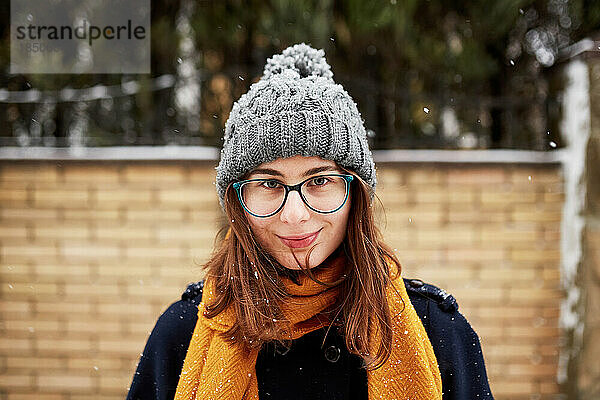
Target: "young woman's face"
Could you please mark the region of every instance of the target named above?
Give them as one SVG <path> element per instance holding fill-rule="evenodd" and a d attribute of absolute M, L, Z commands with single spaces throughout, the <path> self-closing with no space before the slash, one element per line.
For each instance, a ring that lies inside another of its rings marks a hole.
<path fill-rule="evenodd" d="M 333 213 L 327 214 L 318 213 L 310 209 L 303 201 L 297 191 L 290 191 L 282 209 L 273 216 L 262 218 L 246 213 L 257 242 L 266 249 L 280 263 L 284 266 L 291 269 L 300 269 L 292 254 L 293 250 L 303 267 L 307 252 L 311 247 L 315 247 L 311 253 L 308 267 L 312 268 L 322 263 L 342 242 L 345 237 L 347 224 L 350 208 L 350 195 L 342 208 Z M 317 157 L 294 156 L 289 158 L 280 158 L 271 162 L 262 164 L 250 172 L 248 179 L 266 178 L 275 179 L 288 185 L 294 185 L 314 176 L 335 173 L 345 173 L 337 167 L 335 162 Z M 286 240 L 285 237 L 304 237 L 315 233 L 316 237 L 305 240 Z M 313 170 L 319 168 L 318 173 Z"/>

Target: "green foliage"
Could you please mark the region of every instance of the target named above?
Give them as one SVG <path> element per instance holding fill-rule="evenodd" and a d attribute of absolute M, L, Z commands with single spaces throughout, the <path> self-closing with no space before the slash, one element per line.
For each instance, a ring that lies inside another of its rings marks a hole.
<path fill-rule="evenodd" d="M 598 34 L 600 27 L 600 2 L 595 0 L 569 0 L 569 13 L 572 21 L 571 22 L 573 27 L 572 40 L 576 41 L 582 39 L 592 33 Z"/>
<path fill-rule="evenodd" d="M 404 137 L 441 144 L 439 124 L 443 108 L 451 108 L 459 119 L 462 130 L 487 136 L 488 144 L 517 143 L 512 139 L 502 139 L 517 132 L 526 132 L 529 126 L 540 126 L 540 122 L 522 121 L 540 112 L 529 112 L 532 104 L 539 109 L 549 94 L 540 91 L 546 74 L 524 38 L 530 29 L 557 31 L 573 41 L 585 37 L 600 27 L 600 2 L 592 0 L 570 0 L 567 4 L 549 0 L 373 0 L 226 0 L 220 1 L 198 0 L 190 20 L 202 78 L 200 132 L 206 144 L 219 145 L 223 126 L 233 101 L 261 74 L 265 59 L 295 43 L 304 42 L 325 50 L 336 80 L 343 84 L 358 102 L 368 127 L 376 131 L 375 146 L 405 146 Z M 179 47 L 182 38 L 176 29 L 177 16 L 186 0 L 152 0 L 152 75 L 176 74 Z M 81 88 L 99 84 L 119 84 L 123 77 L 114 75 L 65 75 L 9 76 L 0 76 L 9 90 L 24 90 L 29 87 L 45 90 L 56 90 L 65 87 Z M 156 109 L 163 117 L 173 104 L 172 94 L 141 91 L 134 99 L 135 109 L 129 112 L 144 130 L 175 130 L 172 109 L 168 121 L 156 114 Z M 0 60 L 7 60 L 9 42 L 6 34 L 0 50 Z M 102 124 L 90 124 L 98 136 L 102 136 Z M 551 37 L 550 46 L 560 47 L 565 43 Z M 136 77 L 144 87 L 147 76 Z M 568 14 L 559 8 L 568 4 Z M 16 106 L 11 106 L 10 115 L 15 115 Z M 423 114 L 423 108 L 431 109 L 430 113 Z M 539 135 L 533 131 L 521 135 Z M 514 128 L 515 120 L 523 126 Z"/>

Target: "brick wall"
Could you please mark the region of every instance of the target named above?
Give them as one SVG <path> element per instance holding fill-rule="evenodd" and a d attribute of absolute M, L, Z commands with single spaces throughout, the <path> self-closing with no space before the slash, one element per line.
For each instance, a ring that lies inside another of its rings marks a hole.
<path fill-rule="evenodd" d="M 208 259 L 221 216 L 214 188 L 214 163 L 203 162 L 5 162 L 0 163 L 0 329 L 0 399 L 17 400 L 124 399 L 141 351 L 158 316 L 170 303 L 178 299 L 186 284 L 201 278 L 199 266 Z M 493 392 L 497 399 L 555 399 L 559 389 L 555 382 L 559 342 L 558 317 L 561 294 L 559 287 L 559 230 L 563 199 L 561 171 L 557 165 L 522 166 L 504 164 L 468 165 L 446 164 L 378 164 L 378 194 L 386 210 L 377 214 L 387 240 L 398 252 L 406 277 L 417 277 L 442 287 L 457 298 L 461 310 L 480 336 Z"/>

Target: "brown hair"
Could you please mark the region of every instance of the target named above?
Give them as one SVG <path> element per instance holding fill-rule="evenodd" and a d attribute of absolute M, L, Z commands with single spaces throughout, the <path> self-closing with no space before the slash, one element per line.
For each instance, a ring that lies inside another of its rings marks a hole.
<path fill-rule="evenodd" d="M 245 350 L 259 347 L 265 342 L 273 340 L 290 345 L 274 321 L 283 318 L 278 304 L 285 301 L 287 294 L 279 276 L 285 274 L 291 277 L 301 271 L 292 271 L 281 265 L 256 242 L 245 212 L 237 200 L 237 196 L 230 183 L 225 195 L 225 209 L 229 223 L 217 234 L 217 246 L 211 258 L 203 267 L 209 276 L 214 277 L 218 290 L 213 304 L 206 305 L 208 319 L 214 317 L 232 303 L 235 310 L 236 324 L 222 336 L 232 343 L 241 343 Z M 374 369 L 380 366 L 388 359 L 391 352 L 392 340 L 391 318 L 386 295 L 386 288 L 392 278 L 385 256 L 393 260 L 400 275 L 401 264 L 390 247 L 384 243 L 381 233 L 375 224 L 373 208 L 370 198 L 371 187 L 352 171 L 342 168 L 344 172 L 354 176 L 350 192 L 351 206 L 346 235 L 341 246 L 348 260 L 347 271 L 338 283 L 342 285 L 339 304 L 335 304 L 333 324 L 343 327 L 346 346 L 351 353 L 361 356 L 367 369 Z M 376 355 L 369 354 L 370 326 L 375 323 L 381 338 Z M 314 280 L 312 273 L 306 268 L 313 247 L 309 251 L 302 271 Z M 225 239 L 225 231 L 232 229 L 229 237 Z"/>

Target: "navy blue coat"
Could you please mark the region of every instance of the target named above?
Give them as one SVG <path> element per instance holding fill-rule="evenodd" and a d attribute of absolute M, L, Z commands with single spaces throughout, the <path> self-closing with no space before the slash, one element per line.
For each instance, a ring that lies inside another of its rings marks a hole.
<path fill-rule="evenodd" d="M 367 399 L 367 373 L 361 366 L 361 359 L 346 350 L 342 336 L 332 328 L 322 348 L 322 340 L 327 328 L 322 328 L 293 341 L 290 349 L 279 348 L 272 344 L 267 344 L 260 350 L 256 365 L 260 399 Z M 458 309 L 455 298 L 439 288 L 416 279 L 404 279 L 409 297 L 426 330 L 436 356 L 441 374 L 444 400 L 493 400 L 478 336 Z M 201 300 L 203 281 L 188 286 L 180 301 L 173 303 L 159 318 L 148 340 L 137 367 L 128 395 L 127 400 L 173 400 L 187 350 L 197 319 L 197 306 Z"/>

